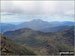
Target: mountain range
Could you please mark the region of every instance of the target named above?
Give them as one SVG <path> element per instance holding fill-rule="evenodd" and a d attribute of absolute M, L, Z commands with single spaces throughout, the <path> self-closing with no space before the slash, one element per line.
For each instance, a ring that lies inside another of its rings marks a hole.
<path fill-rule="evenodd" d="M 16 27 L 16 25 L 5 23 L 0 23 L 0 30 L 1 28 L 0 32 L 2 33 L 7 31 L 14 30 Z"/>
<path fill-rule="evenodd" d="M 7 31 L 19 29 L 24 28 L 29 28 L 35 30 L 41 30 L 54 27 L 57 28 L 57 26 L 74 26 L 74 22 L 64 21 L 66 22 L 49 22 L 38 19 L 34 20 L 28 22 L 24 22 L 17 25 L 13 24 L 1 23 L 0 24 L 1 24 L 0 29 L 1 27 L 1 31 L 0 32 L 3 33 Z M 44 30 L 43 32 L 45 32 Z"/>
<path fill-rule="evenodd" d="M 55 32 L 62 31 L 68 29 L 73 30 L 74 28 L 74 26 L 55 26 L 57 27 L 52 27 L 48 28 L 40 29 L 40 31 L 45 32 Z"/>
<path fill-rule="evenodd" d="M 9 39 L 13 40 L 15 42 L 25 46 L 30 46 L 28 47 L 34 48 L 42 54 L 46 55 L 47 53 L 47 55 L 52 54 L 57 54 L 61 51 L 73 51 L 74 49 L 73 50 L 74 44 L 74 29 L 68 29 L 54 33 L 49 32 L 45 33 L 46 32 L 35 31 L 31 29 L 25 28 L 21 29 L 20 29 L 13 31 L 8 31 L 3 34 L 5 36 Z"/>
<path fill-rule="evenodd" d="M 74 51 L 74 29 L 75 31 L 74 26 L 74 22 L 68 22 L 70 21 L 62 22 L 49 22 L 38 19 L 39 20 L 33 20 L 28 22 L 24 22 L 20 24 L 15 25 L 17 24 L 4 23 L 0 23 L 1 24 L 0 27 L 1 28 L 0 33 L 1 33 L 0 35 L 1 43 L 1 47 L 0 45 L 1 48 L 0 53 L 1 51 L 1 55 L 52 55 L 50 54 L 54 55 L 53 54 L 55 55 L 60 53 L 61 52 L 66 51 L 64 52 L 69 51 Z"/>

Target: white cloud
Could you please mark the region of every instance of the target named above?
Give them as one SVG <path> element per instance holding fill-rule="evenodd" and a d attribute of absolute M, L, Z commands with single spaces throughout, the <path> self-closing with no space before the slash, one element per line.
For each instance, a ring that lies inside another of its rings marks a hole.
<path fill-rule="evenodd" d="M 66 15 L 74 14 L 74 1 L 1 1 L 1 11 L 3 12 L 16 13 L 21 13 L 29 15 L 33 15 L 46 14 L 48 15 L 53 14 L 65 14 L 63 15 L 68 14 Z"/>
<path fill-rule="evenodd" d="M 75 21 L 73 20 L 74 18 L 74 1 L 1 1 L 1 7 L 2 21 L 6 22 L 5 21 L 7 18 L 7 21 L 15 21 L 13 20 L 17 21 L 18 18 L 20 22 L 20 20 L 23 21 L 27 20 L 28 21 L 34 19 L 39 19 L 37 18 L 42 19 L 47 21 L 51 20 L 54 21 L 52 20 L 57 20 L 62 21 L 62 18 L 64 22 L 64 20 Z M 44 16 L 41 16 L 42 14 Z M 39 14 L 40 16 L 38 16 Z"/>

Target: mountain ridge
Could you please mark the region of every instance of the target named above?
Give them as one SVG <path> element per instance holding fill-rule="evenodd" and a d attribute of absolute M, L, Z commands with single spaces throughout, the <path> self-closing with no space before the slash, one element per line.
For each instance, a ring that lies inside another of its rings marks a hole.
<path fill-rule="evenodd" d="M 45 32 L 55 32 L 62 31 L 68 29 L 74 29 L 74 26 L 55 26 L 57 27 L 53 27 L 42 29 L 40 29 L 40 31 Z"/>
<path fill-rule="evenodd" d="M 30 30 L 26 31 L 24 28 L 22 31 L 24 30 L 24 32 L 22 32 L 19 30 L 18 30 L 15 32 L 16 31 L 12 32 L 7 33 L 9 32 L 4 33 L 4 36 L 9 37 L 7 38 L 11 39 L 16 42 L 16 43 L 20 43 L 20 44 L 28 46 L 36 49 L 40 51 L 38 52 L 41 52 L 43 54 L 56 54 L 60 52 L 58 51 L 73 51 L 74 49 L 73 50 L 74 42 L 73 44 L 74 40 L 74 33 L 73 35 L 74 31 L 75 30 L 71 29 L 73 30 L 69 29 L 54 33 L 47 33 L 49 32 L 46 33 L 38 31 Z M 18 32 L 19 32 L 19 33 L 18 34 Z M 10 37 L 11 35 L 11 38 Z"/>
<path fill-rule="evenodd" d="M 68 22 L 70 21 L 66 22 L 49 22 L 41 20 L 37 19 L 39 20 L 33 20 L 28 22 L 24 22 L 17 25 L 11 24 L 2 23 L 0 27 L 1 27 L 0 33 L 1 31 L 3 33 L 7 31 L 14 30 L 24 28 L 29 28 L 34 30 L 38 30 L 38 31 L 42 29 L 54 27 L 59 26 L 74 26 L 74 22 Z"/>
<path fill-rule="evenodd" d="M 1 50 L 0 51 L 1 53 L 0 54 L 3 55 L 36 55 L 38 53 L 36 53 L 29 48 L 26 47 L 16 43 L 9 39 L 8 39 L 1 34 L 0 34 L 1 46 L 0 44 Z"/>

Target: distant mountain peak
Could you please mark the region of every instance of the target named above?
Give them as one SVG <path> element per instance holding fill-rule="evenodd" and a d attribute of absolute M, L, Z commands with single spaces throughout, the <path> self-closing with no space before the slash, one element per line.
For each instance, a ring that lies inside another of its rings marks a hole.
<path fill-rule="evenodd" d="M 43 20 L 39 19 L 36 19 L 32 20 L 32 22 L 43 22 Z"/>

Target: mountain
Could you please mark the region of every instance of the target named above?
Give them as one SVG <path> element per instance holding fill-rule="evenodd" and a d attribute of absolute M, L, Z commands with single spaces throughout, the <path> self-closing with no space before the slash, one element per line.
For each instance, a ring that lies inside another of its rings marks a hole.
<path fill-rule="evenodd" d="M 53 54 L 57 54 L 61 51 L 73 51 L 74 49 L 73 50 L 74 42 L 74 30 L 72 29 L 68 29 L 54 33 L 52 33 L 48 32 L 50 33 L 46 32 L 48 33 L 37 31 L 32 30 L 30 29 L 25 28 L 21 29 L 17 29 L 19 30 L 5 32 L 4 35 L 5 36 L 9 39 L 13 40 L 13 41 L 22 45 L 29 46 L 29 47 L 37 49 L 40 53 L 45 55 L 48 54 L 48 55 L 51 54 L 49 55 Z"/>
<path fill-rule="evenodd" d="M 29 22 L 25 22 L 19 25 L 18 26 L 19 30 L 21 28 L 29 28 L 34 30 L 38 30 L 46 27 L 50 27 L 50 23 L 45 21 L 39 20 L 41 19 L 35 19 L 37 20 L 33 20 Z"/>
<path fill-rule="evenodd" d="M 3 33 L 7 31 L 9 31 L 23 28 L 29 28 L 34 30 L 38 30 L 38 31 L 43 29 L 55 27 L 60 26 L 74 26 L 74 22 L 64 21 L 66 22 L 49 22 L 38 19 L 37 19 L 27 22 L 20 23 L 20 21 L 18 24 L 14 23 L 8 24 L 10 23 L 0 23 L 0 28 L 1 28 L 0 32 Z"/>
<path fill-rule="evenodd" d="M 0 46 L 1 50 L 0 48 L 1 55 L 36 55 L 36 53 L 32 51 L 32 50 L 27 48 L 27 47 L 19 45 L 20 44 L 17 44 L 11 40 L 7 39 L 7 38 L 0 34 L 0 38 L 1 42 Z"/>
<path fill-rule="evenodd" d="M 40 29 L 40 31 L 45 32 L 55 32 L 62 31 L 68 29 L 72 29 L 73 31 L 74 27 L 75 26 L 55 26 L 57 27 L 53 27 L 42 29 Z"/>
<path fill-rule="evenodd" d="M 65 25 L 74 26 L 75 23 L 73 22 L 65 21 L 61 23 L 63 24 L 61 25 Z"/>
<path fill-rule="evenodd" d="M 4 23 L 0 23 L 0 30 L 1 28 L 0 32 L 2 33 L 8 31 L 14 30 L 16 27 L 16 25 Z"/>
<path fill-rule="evenodd" d="M 64 21 L 66 22 L 49 22 L 38 19 L 34 19 L 36 20 L 33 20 L 29 22 L 25 22 L 21 24 L 19 24 L 17 28 L 20 28 L 18 29 L 23 28 L 29 28 L 35 30 L 40 30 L 46 28 L 50 28 L 58 26 L 74 26 L 74 22 Z"/>
<path fill-rule="evenodd" d="M 75 23 L 74 22 L 66 21 L 62 22 L 54 21 L 49 23 L 51 23 L 51 24 L 59 26 L 74 26 Z"/>

